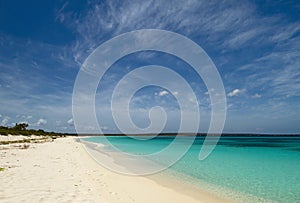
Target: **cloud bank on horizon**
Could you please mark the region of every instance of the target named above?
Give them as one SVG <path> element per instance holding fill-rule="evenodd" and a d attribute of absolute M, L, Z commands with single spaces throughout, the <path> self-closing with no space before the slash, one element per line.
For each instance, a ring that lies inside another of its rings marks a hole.
<path fill-rule="evenodd" d="M 122 33 L 139 29 L 160 29 L 169 30 L 186 36 L 201 46 L 213 60 L 222 78 L 226 92 L 228 105 L 225 132 L 253 132 L 300 133 L 300 31 L 300 3 L 296 1 L 263 2 L 259 1 L 172 1 L 172 5 L 167 1 L 76 1 L 13 1 L 1 1 L 0 6 L 0 125 L 12 125 L 17 122 L 28 122 L 32 128 L 42 128 L 53 131 L 74 132 L 74 124 L 72 116 L 72 92 L 77 73 L 87 56 L 102 43 Z M 209 124 L 211 108 L 206 88 L 201 79 L 197 77 L 187 64 L 177 58 L 167 54 L 150 51 L 145 51 L 127 56 L 113 65 L 100 83 L 96 97 L 96 111 L 103 131 L 114 133 L 118 132 L 111 115 L 110 106 L 111 93 L 119 80 L 127 73 L 140 66 L 154 64 L 163 65 L 176 71 L 189 81 L 200 103 L 201 115 L 200 131 L 205 131 Z M 165 107 L 169 119 L 165 131 L 176 131 L 180 122 L 178 105 L 174 96 L 178 93 L 155 87 L 146 87 L 137 92 L 131 103 L 131 117 L 138 126 L 145 127 L 149 125 L 148 110 L 155 105 Z M 167 80 L 168 76 L 158 75 L 161 80 Z M 191 98 L 187 93 L 187 100 Z"/>

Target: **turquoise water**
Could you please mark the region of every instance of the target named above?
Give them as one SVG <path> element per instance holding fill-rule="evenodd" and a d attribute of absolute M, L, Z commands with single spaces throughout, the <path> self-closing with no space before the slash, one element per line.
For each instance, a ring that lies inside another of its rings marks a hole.
<path fill-rule="evenodd" d="M 203 137 L 197 137 L 193 145 L 181 160 L 172 166 L 173 171 L 184 174 L 192 178 L 195 183 L 206 182 L 210 184 L 220 186 L 231 191 L 235 191 L 257 197 L 276 202 L 300 202 L 300 137 L 226 137 L 221 138 L 215 149 L 208 158 L 202 161 L 198 161 L 198 155 L 204 139 Z M 136 154 L 147 154 L 159 151 L 173 141 L 174 137 L 157 137 L 153 139 L 145 141 L 136 140 L 128 137 L 108 137 L 109 141 L 115 146 L 123 151 Z M 91 137 L 84 139 L 91 142 L 101 143 L 104 137 Z"/>

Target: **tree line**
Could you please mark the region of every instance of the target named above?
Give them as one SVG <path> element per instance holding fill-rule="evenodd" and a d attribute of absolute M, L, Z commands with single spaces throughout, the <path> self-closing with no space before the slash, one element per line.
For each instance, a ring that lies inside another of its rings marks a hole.
<path fill-rule="evenodd" d="M 0 126 L 0 135 L 23 135 L 27 136 L 34 135 L 53 136 L 63 136 L 67 134 L 58 133 L 54 132 L 47 132 L 41 129 L 37 130 L 33 129 L 27 129 L 29 125 L 26 123 L 16 123 L 15 126 L 11 127 L 4 126 Z"/>

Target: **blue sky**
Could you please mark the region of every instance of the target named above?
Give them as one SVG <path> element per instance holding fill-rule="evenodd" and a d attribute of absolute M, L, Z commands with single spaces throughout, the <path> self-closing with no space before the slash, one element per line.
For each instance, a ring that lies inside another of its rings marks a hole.
<path fill-rule="evenodd" d="M 296 1 L 196 1 L 192 0 L 180 1 L 112 1 L 65 1 L 35 0 L 23 1 L 9 0 L 0 2 L 0 125 L 12 125 L 17 122 L 27 122 L 33 128 L 41 128 L 52 131 L 75 132 L 72 117 L 72 92 L 77 73 L 87 56 L 102 43 L 122 33 L 139 29 L 162 29 L 172 31 L 188 37 L 201 46 L 214 62 L 222 78 L 227 96 L 227 117 L 224 132 L 300 133 L 300 3 Z M 139 66 L 155 64 L 166 66 L 180 73 L 192 86 L 200 103 L 201 115 L 200 131 L 206 131 L 210 117 L 210 106 L 206 88 L 202 81 L 186 63 L 170 55 L 151 51 L 146 51 L 130 55 L 115 63 L 106 74 L 99 86 L 96 97 L 97 117 L 104 132 L 118 132 L 111 115 L 109 102 L 113 88 L 124 75 Z M 131 103 L 132 120 L 140 127 L 149 126 L 148 109 L 158 105 L 165 108 L 169 117 L 165 130 L 169 132 L 178 130 L 179 107 L 173 95 L 158 87 L 147 87 L 137 92 Z M 162 80 L 167 80 L 167 76 L 159 75 Z"/>

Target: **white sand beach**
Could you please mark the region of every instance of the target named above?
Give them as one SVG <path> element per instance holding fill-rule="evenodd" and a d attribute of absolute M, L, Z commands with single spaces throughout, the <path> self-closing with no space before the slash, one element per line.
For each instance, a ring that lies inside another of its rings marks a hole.
<path fill-rule="evenodd" d="M 171 181 L 166 179 L 156 182 L 157 178 L 145 177 L 136 177 L 117 174 L 100 166 L 87 153 L 81 143 L 76 142 L 74 137 L 58 138 L 52 142 L 38 143 L 25 143 L 30 146 L 27 148 L 22 147 L 23 143 L 19 144 L 0 145 L 0 167 L 5 169 L 0 172 L 1 185 L 0 192 L 0 202 L 110 202 L 190 202 L 223 202 L 225 201 L 206 192 L 180 185 L 180 181 Z M 8 139 L 7 136 L 0 136 L 2 140 Z"/>

